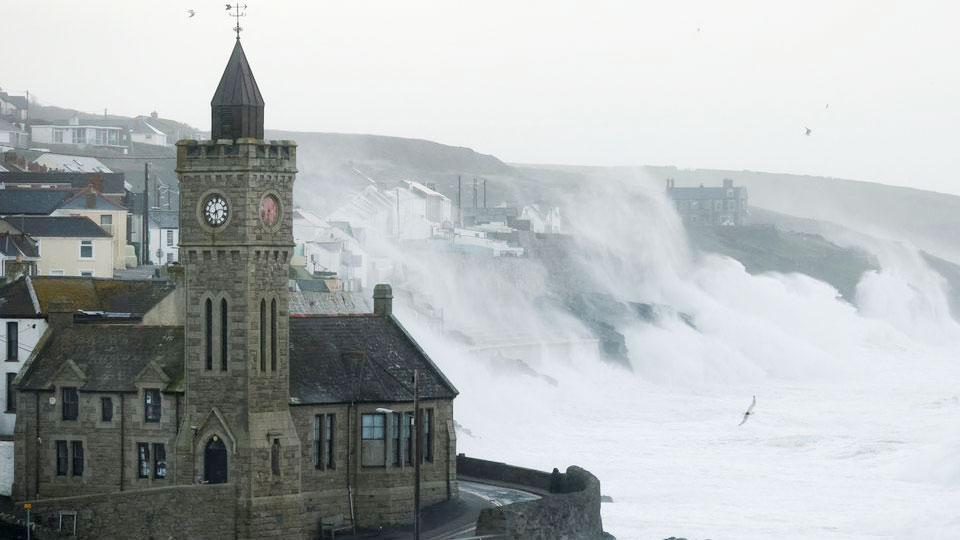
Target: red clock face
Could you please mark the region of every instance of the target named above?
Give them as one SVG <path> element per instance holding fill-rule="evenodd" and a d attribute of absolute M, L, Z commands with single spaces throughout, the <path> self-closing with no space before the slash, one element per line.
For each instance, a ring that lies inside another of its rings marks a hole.
<path fill-rule="evenodd" d="M 262 222 L 266 225 L 272 227 L 279 221 L 280 213 L 279 203 L 277 199 L 274 195 L 267 195 L 262 198 L 259 209 L 259 215 Z"/>

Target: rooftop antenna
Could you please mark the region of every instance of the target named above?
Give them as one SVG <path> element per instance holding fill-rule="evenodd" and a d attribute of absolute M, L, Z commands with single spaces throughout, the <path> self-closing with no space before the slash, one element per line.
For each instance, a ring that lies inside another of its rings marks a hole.
<path fill-rule="evenodd" d="M 236 39 L 240 41 L 240 34 L 243 29 L 240 25 L 240 18 L 246 16 L 246 10 L 248 6 L 245 4 L 240 4 L 239 2 L 235 4 L 225 4 L 226 8 L 225 9 L 229 12 L 228 16 L 235 18 L 236 24 L 233 30 L 236 32 Z"/>

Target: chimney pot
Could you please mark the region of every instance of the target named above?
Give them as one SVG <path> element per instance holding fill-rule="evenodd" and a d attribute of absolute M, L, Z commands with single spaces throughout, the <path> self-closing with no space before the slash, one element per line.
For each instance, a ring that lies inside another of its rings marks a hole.
<path fill-rule="evenodd" d="M 377 284 L 374 288 L 374 315 L 385 317 L 392 315 L 392 287 L 388 284 Z"/>

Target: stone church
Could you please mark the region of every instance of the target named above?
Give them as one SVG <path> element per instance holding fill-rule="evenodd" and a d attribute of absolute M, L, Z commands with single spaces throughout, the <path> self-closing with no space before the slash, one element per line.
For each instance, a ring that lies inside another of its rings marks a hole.
<path fill-rule="evenodd" d="M 41 521 L 75 513 L 80 537 L 317 538 L 324 518 L 340 515 L 363 529 L 412 521 L 415 449 L 412 374 L 418 371 L 422 429 L 422 505 L 457 497 L 453 401 L 457 391 L 393 316 L 390 286 L 375 287 L 373 314 L 290 317 L 288 306 L 289 263 L 293 249 L 292 212 L 297 146 L 291 141 L 264 141 L 264 102 L 238 38 L 213 98 L 211 140 L 177 142 L 177 170 L 180 182 L 180 262 L 174 306 L 165 317 L 145 317 L 140 323 L 88 323 L 53 305 L 49 309 L 49 327 L 16 381 L 17 398 L 14 499 L 31 502 Z"/>

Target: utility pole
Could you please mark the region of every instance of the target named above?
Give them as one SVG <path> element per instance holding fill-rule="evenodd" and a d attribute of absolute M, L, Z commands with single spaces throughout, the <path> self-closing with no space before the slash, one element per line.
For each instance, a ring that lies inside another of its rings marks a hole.
<path fill-rule="evenodd" d="M 396 221 L 397 225 L 397 239 L 399 243 L 401 236 L 400 213 L 400 187 L 398 184 L 396 191 L 396 211 L 397 217 Z"/>
<path fill-rule="evenodd" d="M 414 418 L 416 445 L 415 448 L 415 473 L 414 496 L 415 513 L 414 528 L 414 540 L 420 540 L 420 517 L 421 473 L 422 451 L 422 422 L 419 404 L 419 372 L 416 368 L 413 373 L 414 395 Z"/>
<path fill-rule="evenodd" d="M 476 210 L 478 207 L 478 181 L 476 177 L 474 177 L 473 182 L 473 206 Z"/>
<path fill-rule="evenodd" d="M 483 208 L 486 209 L 487 207 L 487 179 L 483 178 Z"/>
<path fill-rule="evenodd" d="M 142 231 L 141 254 L 141 262 L 144 266 L 149 264 L 149 162 L 144 162 L 144 180 L 143 203 Z"/>
<path fill-rule="evenodd" d="M 458 221 L 461 228 L 463 227 L 462 198 L 462 188 L 461 175 L 458 175 L 458 184 L 457 205 Z"/>

